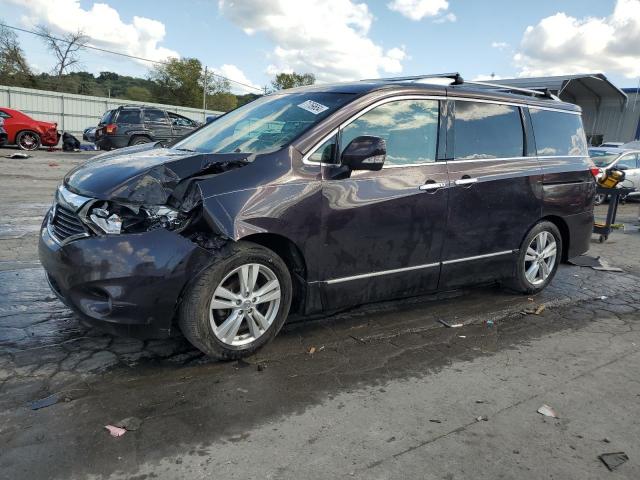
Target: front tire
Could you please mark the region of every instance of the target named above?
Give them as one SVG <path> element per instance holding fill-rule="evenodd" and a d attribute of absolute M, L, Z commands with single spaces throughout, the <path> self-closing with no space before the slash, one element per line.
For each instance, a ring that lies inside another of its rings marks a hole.
<path fill-rule="evenodd" d="M 541 221 L 534 226 L 525 237 L 521 245 L 515 268 L 515 276 L 508 283 L 508 287 L 525 294 L 535 294 L 543 290 L 553 279 L 557 271 L 562 255 L 562 238 L 556 225 L 548 221 Z"/>
<path fill-rule="evenodd" d="M 287 318 L 292 298 L 292 285 L 289 270 L 280 257 L 270 250 L 259 245 L 243 241 L 226 245 L 219 253 L 219 258 L 197 278 L 187 291 L 179 308 L 179 325 L 184 335 L 196 348 L 217 359 L 230 360 L 249 356 L 275 337 Z"/>
<path fill-rule="evenodd" d="M 41 145 L 41 141 L 40 137 L 36 132 L 30 131 L 23 131 L 18 134 L 16 138 L 16 143 L 21 150 L 29 151 L 33 151 L 38 149 Z"/>

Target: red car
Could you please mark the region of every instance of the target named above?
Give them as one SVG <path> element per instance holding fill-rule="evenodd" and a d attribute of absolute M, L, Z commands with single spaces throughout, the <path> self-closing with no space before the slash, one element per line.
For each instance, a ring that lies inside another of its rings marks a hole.
<path fill-rule="evenodd" d="M 4 120 L 4 128 L 7 134 L 6 144 L 14 144 L 23 150 L 35 150 L 42 145 L 47 146 L 54 146 L 58 144 L 60 138 L 60 134 L 57 130 L 57 124 L 49 122 L 39 121 L 32 118 L 19 111 L 3 107 L 0 107 L 0 115 Z"/>

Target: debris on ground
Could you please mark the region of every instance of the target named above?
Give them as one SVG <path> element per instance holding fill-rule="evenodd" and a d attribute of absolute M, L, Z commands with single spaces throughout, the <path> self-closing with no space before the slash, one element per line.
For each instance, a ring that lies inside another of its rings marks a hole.
<path fill-rule="evenodd" d="M 29 407 L 33 410 L 37 410 L 54 405 L 59 402 L 60 398 L 58 394 L 53 394 L 49 396 L 38 400 L 33 401 L 29 403 Z"/>
<path fill-rule="evenodd" d="M 459 328 L 463 326 L 463 324 L 461 323 L 451 324 L 444 320 L 440 319 L 439 319 L 436 321 L 440 323 L 443 325 L 448 328 Z"/>
<path fill-rule="evenodd" d="M 134 431 L 139 429 L 143 421 L 136 417 L 128 417 L 120 421 L 115 424 L 116 427 L 123 428 L 128 431 Z"/>
<path fill-rule="evenodd" d="M 609 297 L 602 295 L 604 296 L 600 296 L 599 299 L 601 300 L 605 300 Z"/>
<path fill-rule="evenodd" d="M 568 262 L 571 264 L 582 267 L 589 267 L 595 270 L 602 271 L 619 272 L 623 272 L 622 268 L 615 267 L 610 265 L 604 260 L 600 257 L 593 257 L 586 255 L 582 255 L 568 260 Z"/>
<path fill-rule="evenodd" d="M 113 437 L 119 437 L 125 434 L 126 433 L 126 429 L 111 425 L 107 425 L 103 428 L 106 428 Z"/>
<path fill-rule="evenodd" d="M 536 307 L 534 306 L 525 308 L 521 313 L 523 315 L 527 315 L 531 314 L 535 315 L 539 315 L 546 309 L 546 305 L 544 304 L 540 304 L 540 305 Z"/>
<path fill-rule="evenodd" d="M 244 394 L 248 393 L 248 390 L 247 390 L 243 388 L 237 388 L 237 391 L 242 393 L 246 393 Z"/>
<path fill-rule="evenodd" d="M 610 471 L 613 471 L 621 465 L 628 461 L 629 457 L 623 452 L 613 452 L 611 453 L 605 453 L 598 456 L 598 457 L 605 465 Z"/>
<path fill-rule="evenodd" d="M 50 167 L 56 167 L 61 166 L 56 162 L 49 162 L 48 165 Z"/>
<path fill-rule="evenodd" d="M 484 323 L 486 323 L 487 327 L 493 327 L 494 325 L 494 321 L 492 320 L 488 320 Z"/>
<path fill-rule="evenodd" d="M 308 353 L 309 354 L 311 355 L 315 353 L 316 351 L 316 347 L 313 346 L 309 348 Z"/>
<path fill-rule="evenodd" d="M 435 419 L 429 419 L 429 422 L 434 423 L 442 423 L 441 420 Z"/>
<path fill-rule="evenodd" d="M 266 364 L 260 363 L 258 363 L 257 366 L 257 371 L 261 372 L 262 371 L 266 368 Z"/>
<path fill-rule="evenodd" d="M 5 155 L 5 158 L 16 159 L 26 159 L 31 157 L 31 155 L 25 153 L 17 152 L 19 153 L 8 154 L 10 155 Z"/>
<path fill-rule="evenodd" d="M 488 421 L 488 417 L 485 415 L 480 416 L 476 417 L 476 421 L 478 422 L 483 421 Z"/>
<path fill-rule="evenodd" d="M 556 418 L 559 418 L 557 414 L 553 408 L 545 404 L 542 405 L 542 406 L 538 408 L 537 412 L 545 416 Z"/>

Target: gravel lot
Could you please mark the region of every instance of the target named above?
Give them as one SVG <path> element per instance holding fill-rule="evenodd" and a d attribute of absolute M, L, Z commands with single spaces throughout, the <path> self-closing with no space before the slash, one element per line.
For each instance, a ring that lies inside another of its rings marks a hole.
<path fill-rule="evenodd" d="M 24 160 L 0 158 L 0 423 L 0 478 L 279 478 L 417 478 L 432 479 L 561 478 L 565 479 L 640 478 L 640 234 L 637 230 L 638 202 L 621 206 L 619 218 L 626 229 L 614 232 L 606 244 L 592 243 L 592 254 L 624 269 L 622 274 L 564 265 L 550 288 L 531 300 L 491 286 L 354 309 L 340 314 L 286 326 L 275 342 L 246 362 L 218 363 L 203 356 L 180 337 L 148 342 L 110 336 L 81 326 L 74 317 L 48 290 L 36 253 L 37 231 L 57 185 L 68 170 L 92 155 L 38 152 L 31 158 Z M 140 428 L 119 438 L 111 438 L 103 426 L 133 415 L 142 421 Z M 630 460 L 611 474 L 597 458 L 600 453 L 625 451 Z M 27 403 L 56 393 L 58 403 L 34 412 Z M 558 420 L 535 413 L 545 403 L 559 411 Z M 464 324 L 463 328 L 445 329 L 437 319 Z M 545 305 L 539 315 L 521 313 Z M 15 152 L 0 148 L 0 156 Z"/>

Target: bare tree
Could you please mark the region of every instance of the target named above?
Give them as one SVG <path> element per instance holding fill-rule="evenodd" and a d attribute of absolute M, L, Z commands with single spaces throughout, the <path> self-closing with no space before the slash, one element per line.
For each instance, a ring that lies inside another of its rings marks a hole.
<path fill-rule="evenodd" d="M 21 75 L 29 78 L 32 74 L 18 41 L 17 35 L 10 29 L 0 25 L 0 76 L 12 76 Z"/>
<path fill-rule="evenodd" d="M 70 69 L 79 64 L 78 53 L 85 45 L 89 39 L 81 30 L 64 34 L 60 37 L 54 36 L 46 26 L 41 25 L 36 28 L 37 33 L 42 37 L 44 42 L 47 47 L 56 57 L 56 63 L 53 71 L 59 78 Z"/>

